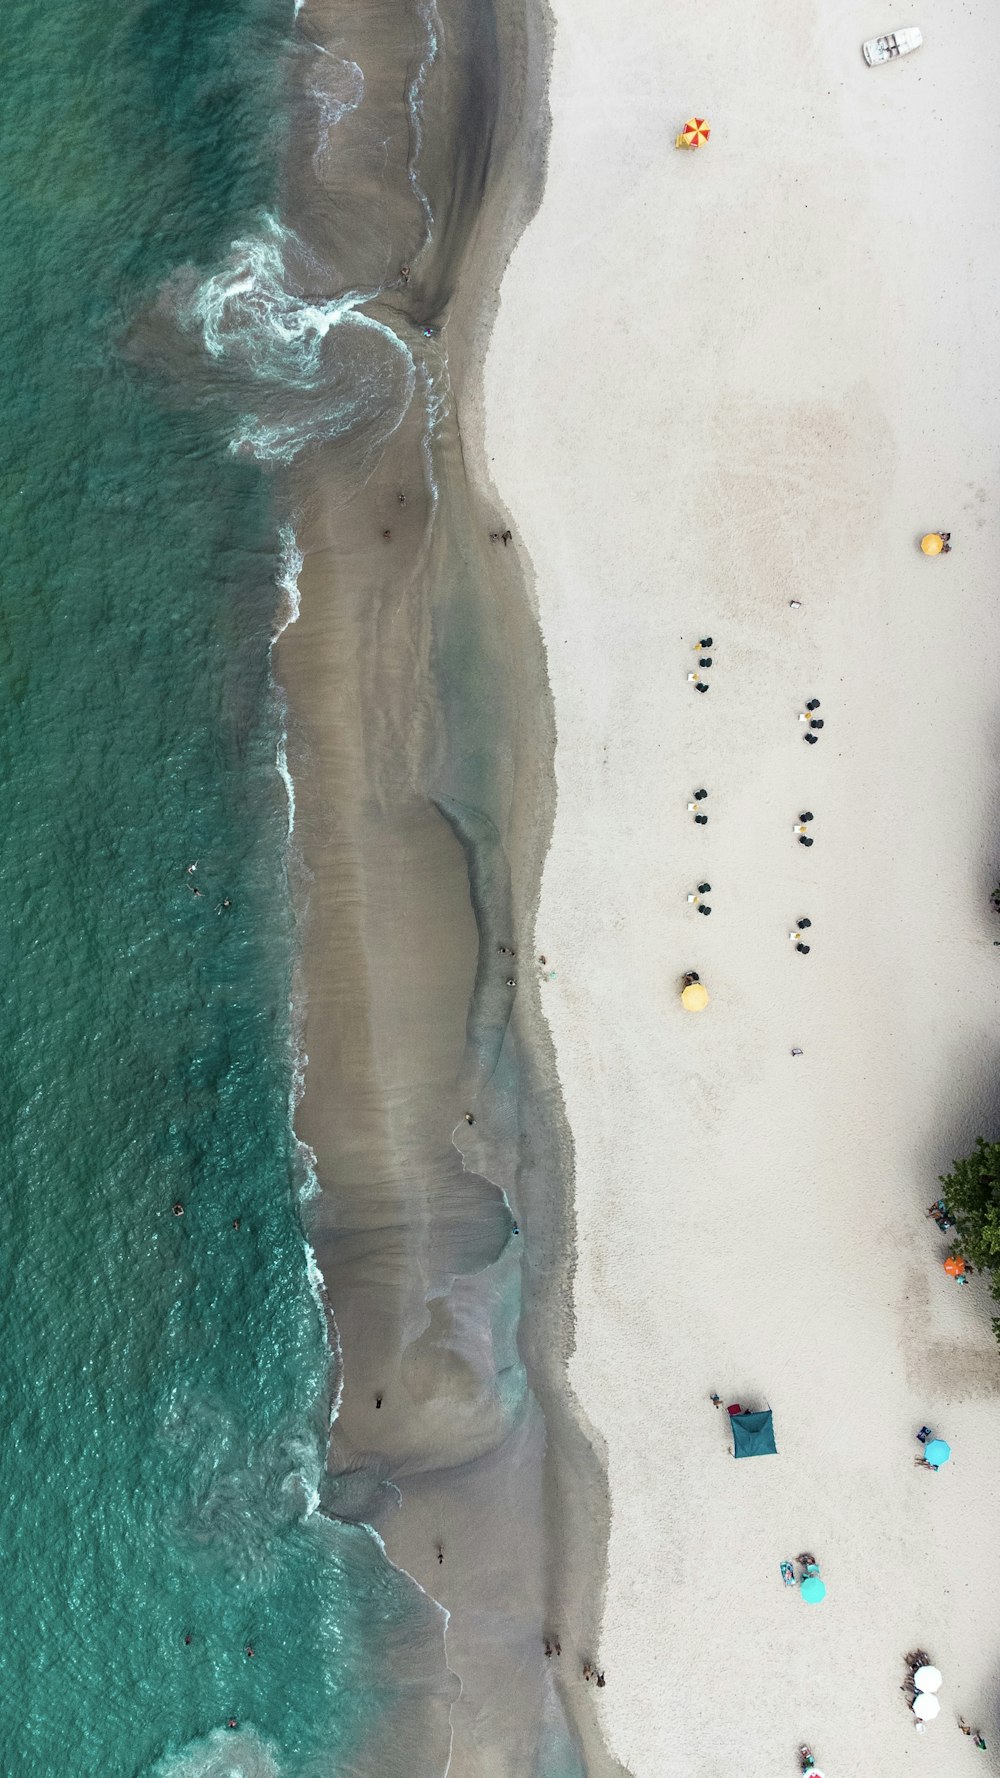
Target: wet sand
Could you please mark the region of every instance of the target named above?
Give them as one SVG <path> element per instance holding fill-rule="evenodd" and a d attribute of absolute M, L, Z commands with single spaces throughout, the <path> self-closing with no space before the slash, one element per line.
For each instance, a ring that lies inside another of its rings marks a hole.
<path fill-rule="evenodd" d="M 312 449 L 283 480 L 302 558 L 300 615 L 279 640 L 276 670 L 288 696 L 288 760 L 297 799 L 293 867 L 302 933 L 300 999 L 307 1069 L 296 1129 L 315 1154 L 319 1190 L 308 1223 L 342 1350 L 342 1397 L 332 1436 L 323 1509 L 376 1524 L 392 1557 L 448 1608 L 447 1658 L 462 1687 L 451 1713 L 455 1778 L 563 1778 L 609 1771 L 579 1672 L 597 1632 L 608 1507 L 600 1463 L 564 1388 L 572 1230 L 567 1196 L 569 1152 L 529 939 L 552 815 L 553 729 L 543 650 L 511 522 L 492 494 L 482 452 L 480 375 L 505 257 L 539 195 L 546 125 L 547 27 L 539 12 L 453 3 L 432 11 L 315 2 L 301 14 L 300 103 L 285 212 L 312 255 L 319 291 L 377 290 L 367 310 L 406 340 L 416 362 L 416 396 L 373 469 L 364 436 Z M 440 1715 L 432 1712 L 422 1753 L 415 1709 L 403 1743 L 387 1738 L 379 1773 L 443 1770 Z M 364 71 L 364 99 L 327 136 L 323 104 L 358 91 L 352 64 Z M 562 1656 L 544 1657 L 545 1638 L 561 1641 Z"/>

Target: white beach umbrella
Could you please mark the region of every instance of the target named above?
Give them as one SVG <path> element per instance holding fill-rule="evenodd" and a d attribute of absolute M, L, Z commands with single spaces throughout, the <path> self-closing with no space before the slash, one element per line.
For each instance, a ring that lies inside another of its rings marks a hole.
<path fill-rule="evenodd" d="M 923 1721 L 930 1721 L 935 1719 L 939 1713 L 941 1708 L 939 1699 L 932 1694 L 922 1692 L 917 1694 L 912 1707 L 915 1715 Z"/>
<path fill-rule="evenodd" d="M 929 1694 L 937 1693 L 943 1682 L 943 1676 L 937 1668 L 931 1665 L 924 1665 L 917 1669 L 913 1676 L 915 1686 L 918 1692 Z"/>

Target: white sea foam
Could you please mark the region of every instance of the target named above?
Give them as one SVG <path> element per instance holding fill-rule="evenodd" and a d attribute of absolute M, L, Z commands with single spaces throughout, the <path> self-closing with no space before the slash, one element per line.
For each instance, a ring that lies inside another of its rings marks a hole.
<path fill-rule="evenodd" d="M 337 1379 L 336 1393 L 330 1405 L 329 1423 L 331 1427 L 338 1417 L 343 1397 L 343 1374 L 342 1347 L 339 1331 L 330 1303 L 326 1284 L 311 1244 L 306 1240 L 307 1268 L 311 1291 L 318 1308 L 323 1316 Z"/>
<path fill-rule="evenodd" d="M 322 174 L 331 146 L 331 137 L 342 119 L 361 106 L 364 96 L 365 84 L 363 71 L 359 64 L 349 58 L 341 58 L 321 45 L 315 45 L 324 58 L 309 89 L 318 111 L 318 141 L 313 157 L 313 165 L 318 174 Z"/>
<path fill-rule="evenodd" d="M 425 224 L 425 245 L 431 240 L 433 231 L 433 215 L 428 197 L 420 181 L 419 164 L 423 140 L 423 98 L 428 76 L 438 57 L 441 25 L 436 0 L 422 0 L 417 12 L 424 30 L 424 46 L 420 62 L 407 88 L 406 99 L 411 129 L 411 146 L 407 169 L 410 183 L 424 216 Z"/>
<path fill-rule="evenodd" d="M 263 214 L 260 232 L 234 240 L 222 268 L 202 281 L 180 303 L 181 324 L 201 337 L 207 355 L 226 369 L 245 393 L 247 382 L 261 391 L 253 410 L 240 415 L 229 447 L 233 452 L 289 462 L 308 444 L 350 433 L 358 437 L 361 473 L 369 469 L 409 408 L 416 377 L 414 358 L 405 342 L 388 324 L 362 312 L 362 305 L 377 299 L 379 290 L 352 290 L 328 300 L 303 295 L 294 286 L 308 273 L 323 278 L 302 241 L 271 214 Z"/>
<path fill-rule="evenodd" d="M 301 604 L 299 578 L 304 558 L 292 523 L 287 522 L 279 528 L 279 560 L 275 583 L 284 592 L 286 601 L 272 640 L 272 648 L 284 632 L 299 619 Z M 276 687 L 276 692 L 280 702 L 279 723 L 279 735 L 276 751 L 276 767 L 286 793 L 288 826 L 287 833 L 289 841 L 294 833 L 296 807 L 294 784 L 287 762 L 287 707 L 282 693 Z"/>
<path fill-rule="evenodd" d="M 166 1756 L 149 1769 L 149 1778 L 283 1778 L 274 1744 L 261 1740 L 252 1727 L 235 1731 L 218 1729 L 206 1736 L 191 1742 L 178 1753 Z"/>
<path fill-rule="evenodd" d="M 287 837 L 291 840 L 295 825 L 295 796 L 294 783 L 287 762 L 287 737 L 284 730 L 278 741 L 276 751 L 276 769 L 284 787 L 287 804 Z"/>
<path fill-rule="evenodd" d="M 286 595 L 287 603 L 273 641 L 277 640 L 284 631 L 299 618 L 300 610 L 300 598 L 299 577 L 303 565 L 304 557 L 298 543 L 293 523 L 287 522 L 279 527 L 279 561 L 276 583 Z"/>

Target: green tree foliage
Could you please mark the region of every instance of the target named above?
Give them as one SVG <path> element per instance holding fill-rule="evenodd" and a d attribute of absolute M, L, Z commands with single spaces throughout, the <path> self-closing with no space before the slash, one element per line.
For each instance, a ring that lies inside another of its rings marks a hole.
<path fill-rule="evenodd" d="M 952 1251 L 965 1259 L 974 1267 L 989 1275 L 993 1297 L 1000 1302 L 1000 1142 L 988 1142 L 980 1136 L 972 1154 L 953 1163 L 953 1172 L 939 1177 L 948 1209 L 955 1222 L 957 1234 Z M 1000 1317 L 994 1320 L 994 1328 L 1000 1339 Z"/>

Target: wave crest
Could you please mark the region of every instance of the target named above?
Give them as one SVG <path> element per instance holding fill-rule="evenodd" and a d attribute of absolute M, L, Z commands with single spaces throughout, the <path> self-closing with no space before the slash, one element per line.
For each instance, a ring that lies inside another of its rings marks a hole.
<path fill-rule="evenodd" d="M 192 267 L 181 268 L 164 286 L 153 309 L 135 328 L 132 355 L 156 361 L 168 374 L 196 384 L 195 398 L 218 399 L 237 414 L 231 426 L 230 450 L 266 461 L 290 462 L 309 445 L 343 440 L 348 470 L 366 476 L 409 409 L 416 382 L 416 365 L 409 347 L 392 326 L 364 309 L 378 300 L 379 290 L 352 290 L 333 297 L 310 293 L 327 279 L 298 236 L 269 213 L 262 214 L 259 231 L 234 240 L 220 268 L 204 278 Z"/>
<path fill-rule="evenodd" d="M 233 1731 L 220 1729 L 189 1743 L 181 1750 L 165 1755 L 148 1769 L 147 1778 L 283 1778 L 274 1745 L 261 1740 L 252 1728 Z"/>

